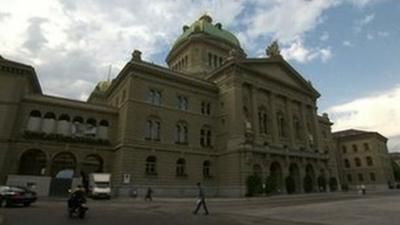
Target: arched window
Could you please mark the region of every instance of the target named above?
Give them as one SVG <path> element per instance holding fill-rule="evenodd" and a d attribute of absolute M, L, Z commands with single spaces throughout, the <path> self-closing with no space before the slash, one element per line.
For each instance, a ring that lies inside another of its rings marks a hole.
<path fill-rule="evenodd" d="M 369 144 L 367 143 L 362 144 L 364 145 L 364 149 L 365 151 L 369 151 L 370 147 L 369 149 Z"/>
<path fill-rule="evenodd" d="M 358 151 L 358 148 L 356 144 L 353 144 L 352 146 L 354 154 L 355 153 Z"/>
<path fill-rule="evenodd" d="M 366 160 L 368 166 L 373 166 L 373 161 L 372 157 L 368 156 L 367 155 Z"/>
<path fill-rule="evenodd" d="M 109 125 L 108 121 L 104 120 L 101 120 L 99 124 L 101 126 L 108 127 Z"/>
<path fill-rule="evenodd" d="M 70 117 L 66 114 L 62 114 L 59 118 L 59 121 L 70 121 Z"/>
<path fill-rule="evenodd" d="M 361 163 L 361 159 L 357 157 L 354 159 L 356 167 L 361 167 L 362 166 Z"/>
<path fill-rule="evenodd" d="M 56 119 L 56 118 L 55 114 L 51 112 L 47 112 L 44 117 L 46 119 Z"/>
<path fill-rule="evenodd" d="M 188 110 L 188 101 L 187 97 L 183 96 L 178 96 L 178 100 L 177 105 L 178 109 L 183 110 Z"/>
<path fill-rule="evenodd" d="M 205 126 L 204 125 L 200 131 L 200 145 L 203 147 L 211 147 L 212 145 L 212 132 L 210 127 L 206 125 Z"/>
<path fill-rule="evenodd" d="M 29 175 L 44 175 L 45 170 L 46 166 L 46 157 L 42 150 L 33 149 L 29 150 L 28 150 L 22 154 L 19 165 L 18 174 Z"/>
<path fill-rule="evenodd" d="M 94 154 L 90 154 L 85 157 L 83 163 L 82 161 L 82 166 L 81 170 L 87 175 L 91 173 L 102 172 L 103 172 L 103 164 L 104 164 L 103 160 L 100 155 Z"/>
<path fill-rule="evenodd" d="M 148 140 L 152 140 L 159 141 L 160 139 L 161 125 L 160 121 L 156 118 L 151 118 L 146 121 L 145 130 L 145 139 Z"/>
<path fill-rule="evenodd" d="M 91 137 L 95 137 L 97 132 L 96 125 L 97 127 L 97 121 L 95 119 L 91 118 L 89 118 L 86 123 L 87 123 L 87 126 L 85 130 L 85 136 Z"/>
<path fill-rule="evenodd" d="M 345 159 L 344 162 L 346 168 L 350 168 L 351 166 L 350 165 L 350 161 L 347 159 Z"/>
<path fill-rule="evenodd" d="M 151 156 L 147 157 L 146 161 L 146 165 L 145 170 L 146 174 L 151 175 L 155 175 L 157 174 L 156 165 L 156 157 L 154 156 Z"/>
<path fill-rule="evenodd" d="M 206 177 L 211 177 L 211 171 L 210 169 L 211 165 L 210 161 L 207 160 L 203 162 L 203 177 L 208 178 Z"/>
<path fill-rule="evenodd" d="M 51 168 L 51 172 L 52 176 L 56 176 L 58 173 L 59 172 L 64 170 L 67 169 L 74 171 L 76 167 L 77 163 L 76 162 L 76 158 L 72 153 L 68 152 L 62 152 L 58 154 L 53 158 Z"/>
<path fill-rule="evenodd" d="M 186 176 L 185 165 L 185 159 L 181 158 L 179 158 L 176 163 L 176 176 Z"/>
<path fill-rule="evenodd" d="M 54 132 L 55 131 L 56 123 L 56 115 L 52 112 L 47 112 L 44 116 L 44 118 L 42 124 L 42 131 L 48 134 L 50 134 Z"/>
<path fill-rule="evenodd" d="M 183 121 L 181 121 L 177 123 L 176 128 L 176 143 L 179 144 L 188 144 L 188 130 L 187 123 Z"/>
<path fill-rule="evenodd" d="M 278 112 L 277 115 L 278 132 L 279 136 L 282 137 L 286 137 L 286 123 L 284 115 L 282 112 Z"/>
<path fill-rule="evenodd" d="M 259 109 L 258 114 L 259 132 L 261 134 L 267 134 L 268 132 L 268 120 L 267 113 L 265 107 L 261 106 Z"/>
<path fill-rule="evenodd" d="M 41 124 L 42 123 L 41 114 L 39 111 L 35 110 L 31 111 L 27 122 L 27 127 L 25 128 L 29 131 L 31 131 L 36 132 L 40 130 Z"/>
<path fill-rule="evenodd" d="M 84 131 L 84 127 L 82 125 L 84 121 L 83 118 L 78 116 L 79 117 L 75 117 L 72 122 L 72 130 L 71 130 L 73 135 L 79 136 L 83 135 Z"/>
<path fill-rule="evenodd" d="M 32 112 L 31 110 L 30 117 L 41 117 L 41 113 L 37 110 L 33 110 Z"/>

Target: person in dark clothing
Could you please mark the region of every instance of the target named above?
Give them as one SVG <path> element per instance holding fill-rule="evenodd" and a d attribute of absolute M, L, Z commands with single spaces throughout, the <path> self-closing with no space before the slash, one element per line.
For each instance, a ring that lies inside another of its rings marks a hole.
<path fill-rule="evenodd" d="M 206 204 L 205 200 L 205 196 L 203 188 L 201 187 L 201 183 L 199 183 L 201 182 L 197 183 L 198 191 L 198 196 L 197 205 L 195 211 L 194 210 L 193 214 L 197 214 L 197 213 L 201 206 L 203 206 L 204 212 L 205 210 L 205 215 L 209 215 L 209 214 Z"/>
<path fill-rule="evenodd" d="M 148 187 L 145 197 L 145 201 L 150 201 L 151 203 L 152 199 L 152 195 L 153 191 L 151 188 L 152 187 Z"/>
<path fill-rule="evenodd" d="M 80 204 L 86 203 L 85 192 L 84 188 L 80 185 L 79 185 L 75 191 L 71 193 L 70 197 L 68 201 L 68 207 L 74 211 L 78 206 L 79 208 Z"/>

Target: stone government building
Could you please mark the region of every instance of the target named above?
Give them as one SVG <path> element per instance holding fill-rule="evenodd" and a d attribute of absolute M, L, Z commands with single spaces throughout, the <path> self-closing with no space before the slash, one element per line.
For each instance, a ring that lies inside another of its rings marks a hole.
<path fill-rule="evenodd" d="M 116 196 L 129 196 L 135 189 L 140 195 L 150 185 L 158 196 L 194 196 L 195 184 L 200 181 L 206 186 L 208 196 L 244 196 L 246 192 L 246 179 L 254 174 L 269 182 L 270 188 L 275 193 L 296 193 L 339 190 L 341 186 L 340 164 L 337 152 L 337 143 L 331 131 L 331 122 L 326 114 L 318 115 L 316 102 L 320 94 L 290 65 L 281 56 L 276 42 L 269 46 L 266 58 L 248 58 L 234 35 L 223 28 L 220 23 L 213 24 L 211 17 L 204 15 L 190 26 L 183 26 L 183 32 L 173 45 L 166 59 L 169 68 L 142 61 L 140 51 L 134 50 L 131 59 L 112 82 L 106 81 L 99 82 L 86 102 L 44 95 L 33 67 L 5 59 L 0 57 L 0 149 L 0 183 L 28 185 L 34 186 L 41 195 L 62 195 L 71 184 L 86 183 L 88 174 L 92 172 L 111 172 L 113 191 Z M 286 187 L 290 180 L 293 184 L 291 188 Z"/>

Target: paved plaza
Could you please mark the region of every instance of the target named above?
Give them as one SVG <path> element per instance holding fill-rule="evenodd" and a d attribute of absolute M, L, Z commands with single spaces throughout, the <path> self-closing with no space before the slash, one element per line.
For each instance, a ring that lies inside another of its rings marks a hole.
<path fill-rule="evenodd" d="M 207 216 L 201 214 L 196 215 L 192 214 L 195 204 L 195 199 L 156 199 L 151 203 L 146 203 L 140 199 L 122 199 L 107 201 L 89 201 L 90 210 L 86 219 L 82 220 L 68 218 L 66 214 L 65 202 L 60 199 L 42 199 L 29 208 L 20 207 L 0 208 L 0 224 L 5 225 L 74 224 L 94 224 L 98 225 L 109 224 L 132 224 L 161 225 L 200 224 L 204 225 L 211 224 L 249 225 L 254 224 L 289 225 L 368 225 L 372 224 L 387 225 L 399 224 L 400 218 L 400 191 L 394 191 L 382 193 L 370 193 L 366 196 L 360 196 L 355 193 L 322 194 L 287 196 L 278 196 L 262 198 L 242 199 L 208 199 L 208 205 L 211 214 Z"/>

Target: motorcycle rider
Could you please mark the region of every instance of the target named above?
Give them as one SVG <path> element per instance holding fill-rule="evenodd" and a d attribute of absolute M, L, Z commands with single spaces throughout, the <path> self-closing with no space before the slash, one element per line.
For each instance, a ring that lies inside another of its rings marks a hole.
<path fill-rule="evenodd" d="M 68 206 L 71 211 L 72 212 L 73 212 L 82 204 L 86 203 L 85 192 L 85 190 L 82 185 L 78 185 L 76 189 L 72 192 L 68 201 Z"/>

